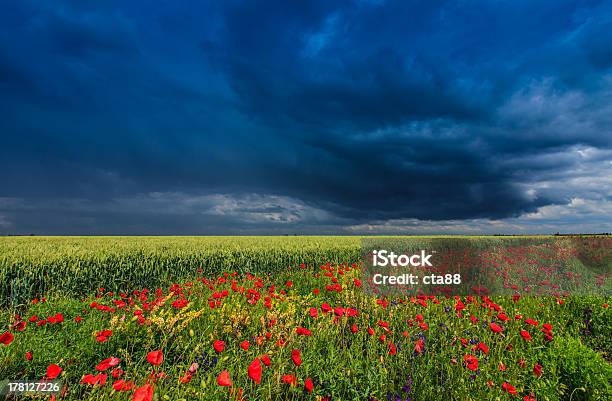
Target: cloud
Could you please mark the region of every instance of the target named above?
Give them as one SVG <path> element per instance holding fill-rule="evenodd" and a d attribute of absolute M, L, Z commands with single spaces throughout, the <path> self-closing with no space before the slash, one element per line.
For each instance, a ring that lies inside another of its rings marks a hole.
<path fill-rule="evenodd" d="M 329 229 L 333 225 L 339 225 L 343 222 L 325 211 L 309 206 L 298 200 L 280 196 L 260 194 L 248 194 L 241 196 L 226 194 L 190 195 L 176 192 L 169 193 L 155 192 L 111 199 L 105 201 L 73 198 L 59 199 L 32 200 L 16 198 L 0 198 L 0 227 L 9 233 L 20 234 L 37 233 L 87 235 L 93 230 L 100 234 L 113 235 L 144 235 L 155 229 L 156 233 L 164 235 L 253 233 L 288 234 L 308 232 L 319 233 L 322 228 Z M 7 218 L 15 219 L 17 226 L 11 225 Z"/>
<path fill-rule="evenodd" d="M 288 224 L 307 221 L 309 224 L 322 223 L 330 218 L 325 211 L 316 209 L 308 206 L 298 200 L 287 197 L 261 194 L 248 194 L 237 196 L 228 194 L 192 195 L 181 193 L 157 193 L 142 194 L 136 197 L 115 199 L 109 204 L 110 208 L 125 212 L 136 213 L 182 215 L 195 215 L 206 216 L 214 219 L 218 218 L 248 225 L 269 223 Z"/>
<path fill-rule="evenodd" d="M 564 205 L 551 205 L 540 208 L 537 212 L 526 214 L 524 217 L 525 219 L 534 220 L 563 221 L 567 216 L 584 223 L 585 218 L 587 220 L 595 214 L 600 214 L 609 215 L 612 211 L 612 202 L 606 201 L 598 201 L 579 198 L 572 198 L 568 204 Z"/>
<path fill-rule="evenodd" d="M 474 235 L 517 234 L 587 233 L 602 233 L 609 232 L 612 225 L 603 216 L 609 216 L 612 211 L 612 202 L 605 200 L 598 201 L 573 198 L 568 204 L 543 206 L 533 213 L 528 213 L 518 217 L 500 220 L 482 219 L 448 220 L 427 220 L 409 219 L 391 220 L 345 226 L 346 232 L 362 235 L 396 234 L 411 235 L 461 234 Z"/>
<path fill-rule="evenodd" d="M 320 234 L 331 233 L 349 235 L 401 234 L 407 235 L 460 234 L 482 235 L 499 234 L 540 234 L 588 232 L 607 232 L 611 226 L 609 221 L 601 217 L 611 215 L 612 203 L 607 199 L 596 200 L 579 198 L 572 198 L 567 204 L 543 206 L 536 211 L 516 217 L 499 220 L 485 218 L 433 220 L 411 218 L 362 221 L 356 218 L 340 218 L 324 210 L 307 205 L 296 199 L 262 194 L 250 194 L 239 197 L 226 194 L 214 194 L 194 196 L 181 193 L 149 193 L 127 198 L 120 198 L 101 203 L 85 199 L 61 199 L 34 201 L 12 198 L 0 198 L 0 234 L 19 234 L 40 233 L 56 235 L 90 235 L 92 230 L 101 235 L 150 235 L 152 230 L 159 235 L 218 235 L 241 234 L 266 235 Z M 15 219 L 15 225 L 8 219 Z"/>
<path fill-rule="evenodd" d="M 0 228 L 5 229 L 10 229 L 12 226 L 12 224 L 5 216 L 1 215 L 0 216 Z"/>
<path fill-rule="evenodd" d="M 141 2 L 39 4 L 25 1 L 10 4 L 0 20 L 0 169 L 11 172 L 0 177 L 0 197 L 18 199 L 22 206 L 0 210 L 15 231 L 104 233 L 125 231 L 143 233 L 174 232 L 265 232 L 276 230 L 311 232 L 353 232 L 374 230 L 486 230 L 493 224 L 501 230 L 531 230 L 530 221 L 537 220 L 547 230 L 587 221 L 593 229 L 611 224 L 610 217 L 593 207 L 587 210 L 569 206 L 574 198 L 605 208 L 610 199 L 612 65 L 609 48 L 612 8 L 603 1 L 580 6 L 570 3 L 498 2 L 477 7 L 455 2 L 338 2 L 278 3 L 240 2 L 145 5 Z M 526 217 L 565 209 L 565 213 L 551 220 Z"/>

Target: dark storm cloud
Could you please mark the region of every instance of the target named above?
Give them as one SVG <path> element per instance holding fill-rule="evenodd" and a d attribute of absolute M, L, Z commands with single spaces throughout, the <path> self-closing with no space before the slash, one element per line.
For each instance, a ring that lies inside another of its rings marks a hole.
<path fill-rule="evenodd" d="M 189 233 L 274 232 L 333 232 L 349 227 L 397 227 L 390 221 L 460 221 L 466 219 L 514 219 L 569 205 L 593 214 L 595 202 L 607 204 L 611 196 L 607 181 L 612 133 L 612 7 L 599 1 L 474 3 L 438 1 L 271 2 L 151 3 L 109 1 L 44 3 L 12 0 L 0 17 L 0 185 L 0 233 L 31 231 L 55 233 Z M 594 191 L 588 181 L 605 184 Z M 550 176 L 567 185 L 551 185 Z M 572 215 L 566 215 L 564 222 L 571 226 Z"/>
<path fill-rule="evenodd" d="M 305 123 L 296 134 L 301 135 L 313 128 L 322 134 L 338 128 L 365 130 L 374 129 L 411 120 L 441 117 L 465 118 L 476 117 L 479 111 L 475 104 L 464 97 L 459 84 L 455 80 L 457 74 L 439 62 L 435 53 L 430 50 L 423 52 L 413 42 L 425 36 L 418 32 L 438 17 L 434 3 L 427 7 L 409 7 L 400 14 L 394 14 L 396 6 L 387 8 L 361 6 L 344 9 L 332 6 L 303 10 L 281 3 L 271 7 L 274 11 L 258 14 L 254 11 L 263 8 L 258 2 L 250 2 L 248 7 L 240 6 L 224 15 L 225 28 L 218 33 L 219 39 L 204 42 L 202 49 L 212 64 L 225 76 L 238 96 L 245 111 L 271 125 Z M 389 20 L 394 29 L 380 29 L 380 21 Z"/>

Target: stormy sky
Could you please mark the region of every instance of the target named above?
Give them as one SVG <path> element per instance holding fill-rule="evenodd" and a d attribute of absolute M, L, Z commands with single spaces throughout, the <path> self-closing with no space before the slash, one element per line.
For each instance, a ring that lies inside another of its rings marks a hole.
<path fill-rule="evenodd" d="M 608 1 L 308 1 L 49 1 L 7 0 L 0 14 L 0 234 L 407 234 L 612 232 L 612 4 Z"/>

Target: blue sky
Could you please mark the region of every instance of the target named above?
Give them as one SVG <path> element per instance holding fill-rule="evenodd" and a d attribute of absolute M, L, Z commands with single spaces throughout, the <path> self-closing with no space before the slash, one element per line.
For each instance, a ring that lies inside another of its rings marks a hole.
<path fill-rule="evenodd" d="M 45 1 L 8 0 L 0 19 L 0 234 L 206 234 L 535 233 L 612 231 L 612 5 L 601 1 L 318 1 L 294 3 L 285 1 L 161 2 L 127 1 Z"/>

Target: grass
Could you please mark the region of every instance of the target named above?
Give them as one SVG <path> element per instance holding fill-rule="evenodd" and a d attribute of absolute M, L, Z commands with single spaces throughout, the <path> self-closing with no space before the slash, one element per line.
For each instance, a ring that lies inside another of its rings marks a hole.
<path fill-rule="evenodd" d="M 114 391 L 112 384 L 119 380 L 134 383 L 135 388 L 152 385 L 154 400 L 219 400 L 238 399 L 259 400 L 399 400 L 524 400 L 605 400 L 612 396 L 610 354 L 612 313 L 607 306 L 612 297 L 460 297 L 417 298 L 402 296 L 379 298 L 366 294 L 360 284 L 359 237 L 336 237 L 92 238 L 20 238 L 0 240 L 0 266 L 36 271 L 46 288 L 16 305 L 0 309 L 0 335 L 8 326 L 15 339 L 8 346 L 0 345 L 0 378 L 41 379 L 51 363 L 64 369 L 59 377 L 65 385 L 63 400 L 133 400 L 134 391 Z M 53 274 L 65 274 L 81 275 L 83 288 L 61 291 L 60 277 L 52 280 Z M 257 384 L 248 375 L 249 364 L 267 354 L 272 362 L 263 368 L 261 382 Z M 79 383 L 86 374 L 107 374 L 106 384 L 93 386 Z M 102 360 L 113 356 L 120 359 L 119 365 L 102 372 L 95 369 Z M 165 360 L 157 367 L 147 361 L 148 352 L 162 350 Z M 64 322 L 39 325 L 28 320 L 35 315 L 40 322 L 61 312 Z M 233 386 L 221 387 L 216 378 L 227 369 Z M 99 289 L 101 280 L 107 283 L 127 273 L 114 287 Z M 113 334 L 104 342 L 97 341 L 96 334 L 109 329 Z M 476 357 L 478 369 L 469 370 L 465 355 Z M 302 364 L 297 367 L 290 354 L 300 349 Z M 218 339 L 226 343 L 223 352 L 217 352 L 212 344 Z M 16 328 L 16 313 L 27 323 L 21 332 Z M 186 384 L 186 374 L 195 362 L 199 366 Z M 296 385 L 282 382 L 285 375 L 295 375 Z M 311 395 L 303 386 L 311 378 L 314 388 Z M 492 321 L 504 329 L 500 334 L 490 329 Z M 310 329 L 312 335 L 298 335 L 296 328 Z M 124 373 L 115 379 L 110 372 L 119 367 Z M 534 375 L 535 364 L 542 365 L 542 375 Z M 523 329 L 532 336 L 529 342 L 520 335 Z M 247 351 L 239 346 L 245 340 L 251 343 Z M 249 258 L 248 269 L 239 264 Z M 31 361 L 24 356 L 32 351 Z"/>

